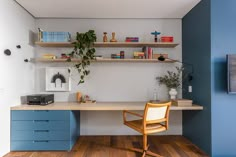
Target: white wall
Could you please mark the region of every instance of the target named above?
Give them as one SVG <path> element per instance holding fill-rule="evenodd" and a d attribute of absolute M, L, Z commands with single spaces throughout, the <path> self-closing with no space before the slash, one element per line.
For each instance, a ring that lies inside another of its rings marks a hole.
<path fill-rule="evenodd" d="M 158 93 L 159 99 L 167 99 L 168 97 L 166 88 L 163 86 L 159 87 L 159 86 L 155 79 L 156 76 L 160 76 L 165 73 L 167 69 L 173 69 L 174 65 L 170 64 L 144 63 L 94 63 L 90 66 L 91 73 L 87 79 L 85 84 L 77 86 L 79 76 L 73 76 L 72 87 L 71 92 L 55 92 L 55 101 L 75 101 L 75 93 L 78 91 L 89 95 L 98 101 L 146 101 L 151 99 L 153 94 L 152 93 L 154 88 L 158 89 Z M 93 29 L 95 30 L 99 41 L 102 41 L 103 32 L 108 32 L 108 38 L 111 39 L 111 32 L 116 32 L 116 37 L 118 41 L 124 41 L 126 36 L 138 36 L 141 41 L 153 41 L 154 37 L 149 33 L 156 30 L 162 32 L 162 35 L 173 35 L 176 42 L 181 44 L 173 49 L 169 48 L 167 49 L 155 48 L 154 53 L 168 53 L 170 58 L 182 60 L 182 48 L 181 43 L 182 39 L 181 32 L 182 27 L 181 23 L 181 19 L 38 19 L 36 22 L 36 26 L 41 28 L 46 31 L 68 31 L 74 34 L 78 31 L 83 32 Z M 83 111 L 81 114 L 81 135 L 99 135 L 104 134 L 108 135 L 123 134 L 137 134 L 123 125 L 122 122 L 121 112 L 115 111 L 107 112 Z M 64 66 L 69 64 L 61 63 L 36 63 L 36 92 L 45 92 L 45 67 L 50 66 Z M 171 112 L 171 124 L 169 132 L 166 134 L 182 134 L 182 112 L 178 111 Z M 111 53 L 118 53 L 124 49 L 126 57 L 131 57 L 133 51 L 141 51 L 141 48 L 97 48 L 96 54 L 101 54 L 109 58 Z M 72 50 L 69 48 L 47 48 L 37 47 L 37 57 L 41 57 L 43 53 L 55 53 L 58 57 L 62 53 L 67 53 Z"/>
<path fill-rule="evenodd" d="M 1 126 L 0 141 L 0 157 L 10 151 L 10 106 L 19 105 L 20 103 L 20 96 L 30 93 L 34 92 L 34 64 L 29 63 L 25 63 L 23 60 L 34 56 L 34 47 L 29 44 L 30 40 L 30 31 L 35 31 L 35 20 L 25 11 L 20 7 L 12 0 L 0 0 L 0 35 L 1 33 L 0 42 L 0 71 L 1 75 L 0 80 L 0 122 Z M 4 49 L 9 49 L 13 52 L 11 56 L 7 56 L 3 54 Z M 21 44 L 22 48 L 17 50 L 16 45 Z"/>

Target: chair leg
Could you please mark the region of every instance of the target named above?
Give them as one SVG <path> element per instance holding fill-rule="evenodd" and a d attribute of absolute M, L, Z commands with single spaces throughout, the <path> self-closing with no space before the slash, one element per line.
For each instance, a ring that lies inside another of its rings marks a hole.
<path fill-rule="evenodd" d="M 148 148 L 147 147 L 147 135 L 145 133 L 143 136 L 143 149 L 145 152 Z"/>
<path fill-rule="evenodd" d="M 142 157 L 146 157 L 144 156 L 147 155 L 157 157 L 163 157 L 163 156 L 156 154 L 148 150 L 149 146 L 147 143 L 147 135 L 144 134 L 143 137 L 143 149 L 131 148 L 129 148 L 129 150 L 137 152 L 142 153 Z"/>

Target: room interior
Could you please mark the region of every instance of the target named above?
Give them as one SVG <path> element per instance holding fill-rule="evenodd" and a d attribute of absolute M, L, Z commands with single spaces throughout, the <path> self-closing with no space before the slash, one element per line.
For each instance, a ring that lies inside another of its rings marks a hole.
<path fill-rule="evenodd" d="M 22 116 L 17 117 L 20 112 L 25 118 L 30 111 L 41 111 L 33 114 L 41 116 L 53 113 L 49 116 L 61 117 L 57 121 L 65 115 L 69 121 L 64 125 L 68 127 L 68 132 L 74 136 L 69 142 L 70 148 L 77 147 L 76 138 L 81 136 L 81 140 L 91 140 L 109 136 L 122 139 L 135 140 L 136 136 L 142 138 L 139 133 L 123 124 L 122 110 L 133 110 L 141 114 L 147 102 L 154 99 L 166 101 L 170 100 L 167 87 L 159 84 L 156 78 L 165 75 L 167 71 L 174 71 L 176 66 L 191 66 L 192 81 L 183 82 L 182 88 L 179 88 L 177 97 L 192 100 L 194 105 L 189 107 L 171 106 L 170 109 L 168 130 L 158 133 L 154 136 L 148 135 L 148 141 L 153 142 L 157 148 L 154 152 L 161 154 L 162 147 L 158 149 L 158 138 L 162 140 L 166 137 L 174 137 L 169 141 L 183 137 L 205 154 L 215 157 L 236 157 L 236 151 L 234 146 L 236 127 L 232 125 L 235 118 L 234 112 L 236 108 L 234 104 L 235 95 L 227 93 L 227 54 L 235 54 L 234 37 L 236 23 L 234 19 L 236 2 L 232 0 L 223 1 L 219 0 L 179 0 L 167 1 L 163 0 L 133 1 L 112 1 L 102 0 L 98 1 L 54 0 L 29 1 L 25 0 L 0 0 L 1 18 L 0 22 L 2 38 L 0 38 L 0 67 L 1 71 L 0 84 L 0 111 L 2 128 L 0 136 L 0 157 L 15 150 L 15 137 L 14 126 L 15 121 L 23 121 Z M 104 59 L 93 61 L 89 67 L 90 73 L 85 79 L 85 83 L 77 85 L 80 79 L 80 75 L 73 70 L 70 78 L 70 82 L 64 91 L 48 90 L 47 78 L 51 69 L 67 69 L 75 62 L 67 62 L 63 59 L 46 60 L 41 58 L 46 54 L 54 54 L 57 58 L 64 54 L 72 53 L 73 45 L 69 43 L 60 45 L 44 42 L 39 42 L 39 28 L 46 32 L 69 32 L 73 41 L 76 37 L 76 32 L 84 32 L 94 29 L 97 39 L 95 43 L 96 55 L 102 56 Z M 54 94 L 55 103 L 34 108 L 30 105 L 21 106 L 27 102 L 25 96 L 33 94 Z M 167 60 L 163 62 L 157 59 L 133 59 L 133 52 L 141 52 L 143 46 L 151 47 L 154 54 L 168 54 Z M 95 104 L 77 104 L 78 92 L 89 95 L 91 99 L 96 100 Z M 158 39 L 162 36 L 172 36 L 175 40 L 169 44 L 154 41 L 155 37 L 150 33 L 160 32 Z M 111 54 L 116 54 L 123 50 L 125 59 L 111 59 Z M 138 37 L 139 43 L 124 43 L 126 37 Z M 110 42 L 114 31 L 117 42 Z M 104 32 L 107 33 L 108 42 L 104 44 Z M 55 148 L 58 144 L 58 150 L 66 149 L 60 144 L 56 143 Z M 162 156 L 172 156 L 168 152 Z M 43 150 L 51 149 L 45 146 Z M 47 119 L 39 119 L 47 122 Z"/>

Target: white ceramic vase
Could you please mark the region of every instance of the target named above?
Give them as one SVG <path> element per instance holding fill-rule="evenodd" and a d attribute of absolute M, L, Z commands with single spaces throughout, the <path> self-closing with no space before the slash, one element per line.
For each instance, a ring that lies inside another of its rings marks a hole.
<path fill-rule="evenodd" d="M 175 88 L 171 88 L 169 92 L 170 98 L 171 99 L 176 99 L 177 94 L 177 90 Z"/>

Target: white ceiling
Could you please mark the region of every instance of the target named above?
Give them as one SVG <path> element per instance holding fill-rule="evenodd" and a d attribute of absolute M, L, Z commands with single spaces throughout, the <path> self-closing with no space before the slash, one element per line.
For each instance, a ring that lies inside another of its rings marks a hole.
<path fill-rule="evenodd" d="M 200 2 L 200 0 L 14 0 L 16 1 L 36 18 L 183 18 L 194 6 Z"/>

